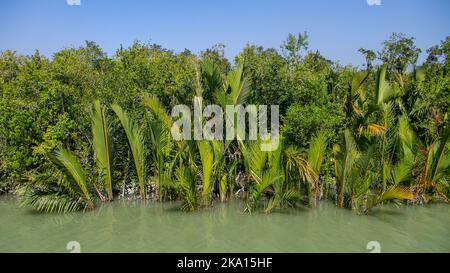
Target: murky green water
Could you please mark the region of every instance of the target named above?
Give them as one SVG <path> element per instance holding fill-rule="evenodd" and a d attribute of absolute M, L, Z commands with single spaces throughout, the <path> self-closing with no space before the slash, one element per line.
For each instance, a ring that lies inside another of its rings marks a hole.
<path fill-rule="evenodd" d="M 18 208 L 15 199 L 2 197 L 0 201 L 0 252 L 68 252 L 65 245 L 70 241 L 79 241 L 82 252 L 368 252 L 366 246 L 369 241 L 379 241 L 382 252 L 450 252 L 450 206 L 442 204 L 412 207 L 403 206 L 399 207 L 390 206 L 376 209 L 368 216 L 358 216 L 347 210 L 335 208 L 332 203 L 321 203 L 317 209 L 300 208 L 266 215 L 261 213 L 255 213 L 251 215 L 242 214 L 238 203 L 224 205 L 205 211 L 186 214 L 170 205 L 163 206 L 156 204 L 145 205 L 133 203 L 114 202 L 89 213 L 75 213 L 67 215 L 51 215 L 34 213 L 27 209 Z"/>

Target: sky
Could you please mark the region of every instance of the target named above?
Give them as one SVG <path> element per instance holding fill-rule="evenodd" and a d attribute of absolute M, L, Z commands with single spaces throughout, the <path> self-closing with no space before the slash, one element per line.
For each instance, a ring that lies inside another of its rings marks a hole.
<path fill-rule="evenodd" d="M 419 62 L 426 57 L 426 49 L 439 43 L 450 35 L 450 0 L 247 0 L 88 0 L 0 0 L 0 50 L 10 49 L 22 54 L 31 54 L 37 49 L 43 54 L 49 57 L 54 53 L 66 47 L 77 47 L 83 45 L 85 40 L 95 41 L 111 56 L 120 45 L 128 46 L 135 40 L 159 44 L 178 53 L 186 48 L 196 53 L 219 43 L 225 44 L 225 55 L 232 59 L 247 43 L 278 49 L 289 33 L 308 31 L 310 50 L 318 50 L 327 58 L 338 62 L 343 65 L 349 64 L 358 65 L 363 64 L 365 59 L 356 51 L 362 47 L 374 50 L 381 50 L 383 40 L 387 40 L 392 32 L 400 32 L 416 38 L 416 45 L 423 50 Z"/>

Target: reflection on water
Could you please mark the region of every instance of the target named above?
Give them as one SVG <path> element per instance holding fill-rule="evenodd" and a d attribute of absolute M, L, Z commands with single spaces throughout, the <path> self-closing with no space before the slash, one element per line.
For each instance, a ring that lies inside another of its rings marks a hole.
<path fill-rule="evenodd" d="M 92 212 L 61 215 L 36 213 L 26 209 L 18 208 L 15 199 L 1 197 L 0 202 L 0 252 L 68 252 L 65 247 L 70 240 L 80 242 L 82 252 L 368 252 L 366 246 L 369 241 L 380 242 L 382 252 L 450 252 L 450 206 L 442 204 L 423 206 L 387 206 L 376 209 L 366 216 L 357 216 L 348 210 L 336 208 L 332 203 L 323 202 L 315 209 L 301 208 L 286 210 L 268 215 L 262 213 L 244 214 L 240 203 L 220 204 L 215 208 L 198 212 L 184 213 L 179 210 L 179 203 L 165 204 L 116 201 L 102 206 Z"/>

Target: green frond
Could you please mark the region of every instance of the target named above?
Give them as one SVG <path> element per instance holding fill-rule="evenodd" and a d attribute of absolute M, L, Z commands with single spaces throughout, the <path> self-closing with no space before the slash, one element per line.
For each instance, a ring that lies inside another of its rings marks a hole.
<path fill-rule="evenodd" d="M 281 175 L 274 177 L 268 173 L 267 172 L 263 173 L 262 177 L 254 176 L 254 177 L 259 180 L 258 182 L 254 184 L 251 192 L 249 198 L 247 206 L 247 211 L 251 212 L 258 204 L 258 202 L 261 198 L 261 197 L 265 190 L 271 186 L 279 181 L 282 177 Z"/>
<path fill-rule="evenodd" d="M 196 210 L 199 206 L 199 198 L 197 190 L 197 186 L 195 177 L 189 168 L 182 165 L 176 169 L 175 174 L 177 180 L 180 186 L 184 202 L 183 209 L 189 211 Z"/>
<path fill-rule="evenodd" d="M 270 199 L 264 211 L 266 213 L 270 213 L 275 209 L 279 209 L 291 206 L 294 206 L 297 201 L 299 200 L 299 196 L 297 191 L 293 189 L 288 189 L 278 194 L 276 193 L 274 197 L 270 198 Z"/>
<path fill-rule="evenodd" d="M 406 154 L 411 154 L 415 152 L 416 150 L 416 137 L 414 131 L 410 128 L 409 123 L 407 117 L 403 116 L 399 118 L 398 125 L 398 131 L 399 139 L 400 139 L 403 151 Z"/>
<path fill-rule="evenodd" d="M 229 93 L 230 99 L 227 101 L 233 105 L 244 105 L 247 100 L 250 93 L 250 83 L 248 79 L 243 75 L 243 64 L 238 64 L 234 70 L 230 71 L 226 78 L 228 86 L 230 90 L 230 95 Z"/>
<path fill-rule="evenodd" d="M 322 164 L 325 156 L 325 152 L 327 147 L 327 140 L 328 140 L 325 134 L 323 133 L 319 133 L 311 142 L 308 151 L 308 160 L 309 164 L 316 174 L 319 175 L 320 173 Z"/>
<path fill-rule="evenodd" d="M 360 126 L 358 131 L 359 135 L 370 136 L 380 136 L 386 133 L 387 129 L 382 125 L 371 123 L 364 126 Z"/>
<path fill-rule="evenodd" d="M 445 128 L 444 135 L 440 140 L 433 143 L 430 151 L 428 155 L 427 166 L 427 173 L 426 177 L 429 182 L 435 183 L 439 180 L 445 178 L 448 174 L 450 170 L 450 158 L 449 160 L 450 154 L 447 148 L 447 143 L 449 139 L 450 133 L 450 128 Z"/>
<path fill-rule="evenodd" d="M 28 182 L 17 187 L 15 192 L 19 197 L 19 207 L 30 207 L 35 210 L 40 212 L 55 213 L 67 213 L 86 209 L 88 207 L 88 203 L 81 197 L 79 189 L 74 187 L 65 177 L 62 173 L 51 168 L 49 168 L 43 173 L 28 173 L 27 178 Z"/>
<path fill-rule="evenodd" d="M 355 179 L 359 177 L 356 174 L 358 170 L 357 162 L 361 155 L 353 138 L 349 130 L 347 128 L 344 132 L 344 143 L 343 147 L 337 146 L 334 147 L 335 155 L 334 162 L 335 160 L 335 170 L 337 182 L 338 190 L 338 204 L 341 208 L 344 204 L 344 195 L 350 191 L 350 189 L 355 188 Z"/>
<path fill-rule="evenodd" d="M 56 150 L 55 155 L 52 159 L 53 161 L 65 175 L 67 179 L 71 182 L 72 187 L 74 187 L 80 194 L 80 195 L 88 205 L 89 210 L 95 208 L 91 199 L 90 194 L 88 190 L 87 182 L 84 171 L 80 163 L 76 157 L 69 151 L 64 149 L 61 149 L 57 151 Z"/>
<path fill-rule="evenodd" d="M 157 120 L 153 120 L 149 122 L 150 128 L 150 133 L 151 153 L 153 161 L 153 166 L 155 170 L 155 174 L 158 189 L 165 187 L 165 183 L 169 180 L 170 165 L 173 165 L 174 162 L 171 157 L 171 152 L 172 146 L 170 131 L 166 128 Z M 185 142 L 181 141 L 177 143 L 179 144 L 178 149 L 182 150 L 182 144 Z M 161 196 L 158 197 L 161 199 Z"/>
<path fill-rule="evenodd" d="M 157 185 L 158 189 L 162 187 L 168 177 L 165 174 L 167 173 L 166 166 L 166 162 L 168 162 L 172 147 L 171 134 L 172 118 L 167 113 L 164 107 L 156 97 L 152 95 L 146 94 L 144 97 L 144 105 L 149 108 L 154 118 L 149 122 L 150 132 L 150 138 L 152 149 L 151 148 L 154 163 L 157 174 Z M 185 142 L 179 140 L 178 144 L 178 148 L 181 149 Z"/>
<path fill-rule="evenodd" d="M 297 147 L 291 146 L 284 150 L 284 154 L 286 165 L 286 169 L 288 173 L 297 172 L 301 178 L 301 182 L 307 183 L 312 187 L 316 180 L 317 176 L 314 170 L 307 159 L 303 155 Z"/>
<path fill-rule="evenodd" d="M 386 79 L 387 65 L 385 64 L 377 71 L 376 94 L 376 101 L 378 105 L 380 105 L 388 100 L 393 94 L 393 90 Z"/>
<path fill-rule="evenodd" d="M 398 185 L 403 182 L 406 181 L 412 177 L 412 173 L 414 165 L 414 159 L 412 155 L 410 155 L 403 157 L 394 167 L 393 171 L 393 175 L 394 185 Z"/>
<path fill-rule="evenodd" d="M 172 125 L 172 120 L 170 116 L 167 113 L 164 107 L 161 103 L 156 96 L 149 94 L 145 93 L 144 96 L 143 100 L 144 106 L 148 107 L 157 120 L 161 121 L 165 127 L 170 129 Z"/>
<path fill-rule="evenodd" d="M 226 154 L 225 150 L 227 149 L 227 145 L 225 142 L 216 140 L 211 141 L 214 156 L 215 168 L 214 175 L 218 181 L 220 199 L 222 202 L 225 201 L 227 191 L 228 181 L 229 177 L 227 173 L 227 166 L 225 158 Z M 233 165 L 230 167 L 233 168 Z"/>
<path fill-rule="evenodd" d="M 239 140 L 239 146 L 244 158 L 244 163 L 249 173 L 254 173 L 256 176 L 261 177 L 264 168 L 266 164 L 267 152 L 261 150 L 260 148 L 261 140 L 253 141 L 243 141 Z"/>
<path fill-rule="evenodd" d="M 358 72 L 353 76 L 351 86 L 351 92 L 352 96 L 355 96 L 361 86 L 368 77 L 369 73 L 369 71 L 365 70 L 366 71 L 362 71 Z"/>
<path fill-rule="evenodd" d="M 387 190 L 380 194 L 376 195 L 371 198 L 368 199 L 366 207 L 366 211 L 386 201 L 393 200 L 413 200 L 414 196 L 410 188 L 402 187 L 398 186 L 394 186 L 387 189 Z"/>
<path fill-rule="evenodd" d="M 209 196 L 211 192 L 212 188 L 211 177 L 213 169 L 214 161 L 214 153 L 209 141 L 202 140 L 197 142 L 199 152 L 202 165 L 202 177 L 203 197 L 205 204 L 209 200 Z"/>
<path fill-rule="evenodd" d="M 206 84 L 207 91 L 211 93 L 212 94 L 214 93 L 223 87 L 223 80 L 219 68 L 215 63 L 208 59 L 206 59 L 202 61 L 201 66 L 202 76 Z M 222 106 L 227 104 L 223 104 L 222 105 L 220 100 L 219 102 Z"/>
<path fill-rule="evenodd" d="M 111 160 L 112 158 L 112 142 L 111 142 L 107 118 L 105 108 L 101 106 L 100 101 L 96 99 L 93 103 L 94 107 L 91 118 L 92 127 L 93 145 L 94 152 L 101 180 L 104 186 L 107 190 L 109 200 L 113 199 L 112 187 L 113 189 L 112 180 Z"/>
<path fill-rule="evenodd" d="M 86 204 L 82 198 L 73 198 L 67 195 L 57 192 L 50 192 L 32 191 L 28 191 L 25 196 L 22 196 L 20 206 L 23 207 L 25 206 L 30 207 L 40 212 L 51 213 L 67 213 L 86 209 Z"/>
<path fill-rule="evenodd" d="M 119 106 L 119 105 L 115 104 L 111 106 L 116 115 L 120 121 L 125 132 L 127 136 L 128 142 L 132 153 L 138 179 L 139 188 L 142 199 L 145 199 L 146 195 L 145 188 L 146 181 L 145 172 L 145 158 L 146 152 L 143 133 L 140 127 L 136 123 L 131 120 L 126 112 Z"/>

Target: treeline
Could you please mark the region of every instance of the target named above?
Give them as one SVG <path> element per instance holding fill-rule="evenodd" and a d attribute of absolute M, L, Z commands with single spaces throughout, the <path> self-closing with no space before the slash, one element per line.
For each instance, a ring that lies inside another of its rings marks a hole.
<path fill-rule="evenodd" d="M 68 48 L 55 53 L 50 60 L 37 52 L 29 57 L 8 50 L 0 52 L 0 184 L 2 191 L 19 193 L 22 203 L 43 211 L 69 211 L 94 207 L 100 201 L 134 197 L 156 200 L 183 200 L 185 209 L 192 210 L 236 197 L 245 200 L 247 211 L 263 206 L 266 211 L 303 204 L 314 206 L 319 199 L 332 199 L 339 206 L 362 212 L 390 200 L 407 200 L 411 203 L 438 201 L 448 202 L 450 195 L 449 118 L 450 90 L 449 61 L 450 37 L 426 51 L 428 56 L 423 64 L 416 64 L 420 50 L 414 44 L 414 38 L 395 33 L 384 42 L 381 52 L 359 49 L 367 61 L 362 67 L 342 66 L 309 49 L 307 34 L 290 35 L 278 50 L 248 44 L 235 58 L 233 66 L 224 56 L 224 46 L 218 45 L 196 55 L 187 50 L 180 53 L 165 49 L 158 45 L 136 42 L 127 48 L 120 48 L 110 57 L 91 41 L 79 48 Z M 170 136 L 170 111 L 175 104 L 192 105 L 193 96 L 202 96 L 205 104 L 280 104 L 282 145 L 276 152 L 263 152 L 257 148 L 261 141 L 173 141 Z"/>

